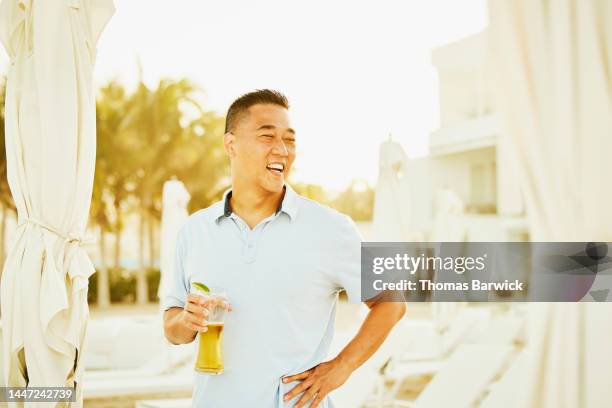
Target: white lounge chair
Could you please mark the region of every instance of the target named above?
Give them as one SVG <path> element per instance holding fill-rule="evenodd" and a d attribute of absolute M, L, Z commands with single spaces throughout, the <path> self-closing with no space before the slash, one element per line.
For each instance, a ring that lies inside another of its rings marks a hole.
<path fill-rule="evenodd" d="M 451 325 L 445 338 L 439 339 L 435 346 L 430 353 L 421 354 L 413 351 L 400 351 L 391 360 L 378 380 L 376 397 L 369 402 L 376 401 L 375 405 L 381 407 L 392 403 L 398 399 L 402 386 L 406 380 L 421 376 L 434 375 L 442 370 L 449 362 L 449 355 L 453 355 L 459 343 L 477 346 L 510 346 L 517 345 L 521 338 L 524 320 L 520 317 L 511 314 L 507 314 L 489 319 L 487 314 L 480 314 L 481 311 L 471 312 L 467 309 L 459 315 Z M 388 383 L 392 383 L 391 388 L 387 391 L 386 387 Z M 437 356 L 434 351 L 438 351 Z"/>
<path fill-rule="evenodd" d="M 187 393 L 192 391 L 194 373 L 192 365 L 190 363 L 173 373 L 150 376 L 140 376 L 129 378 L 112 378 L 100 379 L 90 383 L 85 382 L 84 387 L 84 395 L 85 399 L 112 397 L 142 395 L 157 393 L 168 393 L 183 392 Z"/>
<path fill-rule="evenodd" d="M 414 402 L 404 401 L 395 401 L 395 406 L 415 408 L 439 408 L 443 407 L 464 408 L 470 408 L 481 399 L 490 384 L 499 374 L 511 358 L 516 349 L 512 346 L 462 345 L 453 354 L 445 365 L 434 377 Z"/>
<path fill-rule="evenodd" d="M 489 316 L 489 311 L 485 309 L 465 308 L 458 314 L 445 331 L 440 332 L 435 321 L 431 319 L 423 320 L 404 319 L 395 327 L 392 333 L 402 332 L 405 340 L 394 348 L 388 360 L 379 365 L 379 373 L 375 374 L 374 391 L 366 401 L 365 406 L 371 406 L 382 407 L 395 399 L 404 381 L 409 378 L 426 375 L 431 375 L 439 370 L 450 353 L 469 333 L 478 324 L 482 324 Z M 387 383 L 392 383 L 391 389 L 387 390 Z"/>
<path fill-rule="evenodd" d="M 161 317 L 154 316 L 119 317 L 93 320 L 88 323 L 87 350 L 85 358 L 85 364 L 86 370 L 102 370 L 133 369 L 141 367 L 150 361 L 152 356 L 158 356 L 164 349 L 166 342 L 163 336 Z"/>
<path fill-rule="evenodd" d="M 185 398 L 183 399 L 169 399 L 149 400 L 145 400 L 137 401 L 134 408 L 192 408 L 192 402 L 191 398 Z"/>
<path fill-rule="evenodd" d="M 523 349 L 515 358 L 510 366 L 497 382 L 493 383 L 489 388 L 489 392 L 478 406 L 481 408 L 516 408 L 516 398 L 517 390 L 520 389 L 522 380 L 525 379 L 527 367 L 527 355 Z"/>
<path fill-rule="evenodd" d="M 104 370 L 86 370 L 83 381 L 85 398 L 99 398 L 129 395 L 148 394 L 162 392 L 190 392 L 193 381 L 193 364 L 195 353 L 195 343 L 178 346 L 171 345 L 163 338 L 161 317 L 154 316 L 118 318 L 93 321 L 89 332 L 94 354 L 102 355 L 108 353 Z M 109 333 L 104 333 L 105 328 Z M 111 344 L 105 344 L 106 340 Z"/>
<path fill-rule="evenodd" d="M 393 394 L 398 389 L 402 380 L 407 377 L 432 374 L 438 371 L 448 357 L 457 347 L 461 343 L 478 332 L 489 323 L 490 314 L 487 309 L 467 308 L 462 311 L 453 321 L 444 333 L 437 333 L 433 322 L 407 322 L 395 329 L 410 332 L 406 336 L 409 340 L 398 349 L 389 362 L 384 371 L 384 382 L 391 381 L 398 383 L 394 386 Z"/>
<path fill-rule="evenodd" d="M 480 330 L 488 324 L 491 316 L 490 310 L 486 308 L 478 308 L 468 307 L 459 312 L 449 325 L 445 331 L 439 333 L 434 322 L 429 320 L 426 324 L 422 323 L 413 327 L 423 331 L 414 333 L 406 344 L 398 357 L 403 361 L 438 360 L 448 357 L 453 350 L 468 337 L 474 333 Z"/>
<path fill-rule="evenodd" d="M 524 341 L 524 331 L 525 319 L 511 312 L 503 315 L 494 317 L 485 325 L 480 326 L 478 329 L 472 332 L 470 337 L 465 340 L 472 344 L 499 345 L 512 345 L 510 344 L 521 345 Z"/>

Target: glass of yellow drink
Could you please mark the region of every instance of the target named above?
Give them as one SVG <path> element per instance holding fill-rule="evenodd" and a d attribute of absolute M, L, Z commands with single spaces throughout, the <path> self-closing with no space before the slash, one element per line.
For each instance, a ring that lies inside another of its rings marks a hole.
<path fill-rule="evenodd" d="M 211 300 L 208 307 L 209 313 L 208 318 L 207 331 L 199 332 L 198 347 L 196 361 L 194 367 L 196 371 L 208 374 L 221 374 L 224 369 L 222 355 L 222 344 L 224 324 L 224 318 L 227 303 L 226 294 L 223 288 L 215 287 L 211 287 L 207 293 L 200 288 L 192 286 L 192 292 Z"/>

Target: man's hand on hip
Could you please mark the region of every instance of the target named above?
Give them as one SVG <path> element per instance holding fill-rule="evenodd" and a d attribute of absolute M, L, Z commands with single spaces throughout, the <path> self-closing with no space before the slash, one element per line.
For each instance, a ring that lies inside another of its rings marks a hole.
<path fill-rule="evenodd" d="M 296 386 L 284 396 L 284 401 L 288 401 L 303 392 L 304 393 L 294 408 L 301 408 L 311 401 L 310 408 L 316 408 L 330 392 L 344 384 L 352 372 L 349 367 L 343 364 L 339 360 L 335 359 L 320 364 L 308 370 L 301 373 L 283 378 L 283 383 L 289 383 L 298 380 L 303 380 L 300 384 Z"/>
<path fill-rule="evenodd" d="M 286 402 L 303 392 L 305 393 L 294 407 L 302 408 L 308 401 L 313 400 L 311 407 L 317 407 L 327 394 L 344 384 L 351 374 L 377 350 L 393 327 L 404 315 L 407 306 L 402 302 L 389 302 L 378 300 L 366 302 L 370 310 L 358 333 L 338 355 L 334 360 L 322 363 L 315 367 L 302 373 L 284 378 L 282 382 L 286 383 L 296 380 L 304 380 L 301 383 L 284 396 Z"/>

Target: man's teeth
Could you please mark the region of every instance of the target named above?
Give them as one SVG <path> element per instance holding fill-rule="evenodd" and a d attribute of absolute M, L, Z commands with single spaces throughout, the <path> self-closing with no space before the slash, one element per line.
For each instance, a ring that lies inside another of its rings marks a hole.
<path fill-rule="evenodd" d="M 284 170 L 284 165 L 282 164 L 275 163 L 268 165 L 268 169 L 276 171 L 281 172 Z"/>

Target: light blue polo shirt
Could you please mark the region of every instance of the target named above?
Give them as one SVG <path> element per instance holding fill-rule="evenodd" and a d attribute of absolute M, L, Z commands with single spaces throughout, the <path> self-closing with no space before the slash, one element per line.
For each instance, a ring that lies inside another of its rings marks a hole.
<path fill-rule="evenodd" d="M 299 396 L 284 404 L 282 396 L 300 382 L 281 384 L 282 377 L 302 372 L 326 360 L 332 337 L 338 291 L 345 289 L 351 302 L 360 302 L 360 236 L 355 225 L 349 217 L 297 194 L 287 185 L 281 206 L 276 213 L 263 220 L 251 230 L 246 223 L 231 211 L 227 191 L 223 200 L 193 214 L 181 229 L 177 240 L 175 269 L 162 302 L 164 308 L 183 307 L 192 281 L 200 281 L 209 286 L 219 286 L 225 289 L 234 310 L 226 315 L 223 342 L 224 372 L 216 377 L 195 372 L 193 406 L 200 408 L 228 408 L 247 407 L 268 408 L 291 407 L 299 400 Z M 327 398 L 320 407 L 332 407 L 331 399 Z"/>

